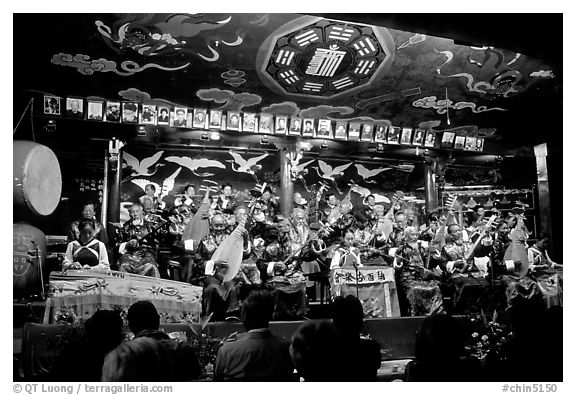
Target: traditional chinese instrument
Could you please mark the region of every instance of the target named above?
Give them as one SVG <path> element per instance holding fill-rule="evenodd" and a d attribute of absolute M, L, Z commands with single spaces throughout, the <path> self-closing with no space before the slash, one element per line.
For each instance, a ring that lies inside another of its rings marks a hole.
<path fill-rule="evenodd" d="M 515 227 L 508 236 L 511 240 L 510 244 L 507 248 L 504 255 L 504 261 L 511 260 L 515 263 L 520 263 L 519 274 L 520 277 L 524 277 L 528 273 L 529 265 L 527 250 L 525 246 L 525 242 L 527 237 L 523 220 L 524 219 L 523 215 L 516 215 L 517 219 L 517 223 Z"/>
<path fill-rule="evenodd" d="M 198 210 L 186 226 L 183 232 L 182 239 L 186 244 L 186 240 L 193 240 L 193 250 L 196 250 L 199 243 L 210 231 L 209 226 L 209 219 L 210 199 L 209 194 L 212 189 L 211 187 L 206 187 L 204 197 Z"/>
<path fill-rule="evenodd" d="M 492 215 L 484 226 L 484 232 L 480 233 L 478 237 L 464 258 L 464 260 L 468 261 L 472 256 L 476 247 L 484 236 L 484 233 L 486 233 L 490 231 L 493 223 L 497 217 L 496 215 Z"/>
<path fill-rule="evenodd" d="M 377 221 L 377 228 L 384 236 L 387 239 L 393 230 L 393 222 L 388 220 L 384 221 Z M 389 218 L 393 214 L 394 208 L 398 202 L 400 202 L 404 197 L 404 193 L 401 191 L 397 191 L 394 195 L 390 208 L 384 218 Z"/>
<path fill-rule="evenodd" d="M 245 229 L 245 220 L 242 220 L 230 235 L 223 241 L 212 255 L 211 260 L 215 261 L 219 259 L 227 259 L 227 269 L 223 274 L 223 282 L 230 281 L 238 274 L 243 258 L 243 254 L 244 240 L 243 233 Z"/>

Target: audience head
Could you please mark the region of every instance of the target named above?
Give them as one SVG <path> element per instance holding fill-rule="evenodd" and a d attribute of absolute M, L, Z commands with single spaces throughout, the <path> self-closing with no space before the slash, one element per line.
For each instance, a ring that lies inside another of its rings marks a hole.
<path fill-rule="evenodd" d="M 270 291 L 262 290 L 255 290 L 250 293 L 242 303 L 241 312 L 241 319 L 246 330 L 249 330 L 261 328 L 267 328 L 274 312 L 274 298 Z"/>
<path fill-rule="evenodd" d="M 146 300 L 142 300 L 134 303 L 129 307 L 127 315 L 128 324 L 130 329 L 135 335 L 144 330 L 158 330 L 160 325 L 160 317 L 156 308 L 152 302 Z"/>
<path fill-rule="evenodd" d="M 422 322 L 416 336 L 415 349 L 415 356 L 417 361 L 424 362 L 438 363 L 438 361 L 447 360 L 453 361 L 463 355 L 465 350 L 466 335 L 462 324 L 456 318 L 443 314 L 435 314 L 426 317 Z"/>
<path fill-rule="evenodd" d="M 84 324 L 87 338 L 88 341 L 98 344 L 106 352 L 116 347 L 123 340 L 123 334 L 122 330 L 123 326 L 123 321 L 120 315 L 117 311 L 109 310 L 99 310 L 92 315 Z"/>
<path fill-rule="evenodd" d="M 141 337 L 122 343 L 106 355 L 102 370 L 102 382 L 131 381 L 140 381 L 144 382 L 155 381 L 168 381 L 172 379 L 174 368 L 171 356 L 168 350 L 161 342 L 151 338 L 145 337 Z"/>
<path fill-rule="evenodd" d="M 363 322 L 364 313 L 362 305 L 358 299 L 352 295 L 345 296 L 337 296 L 331 304 L 332 320 L 337 330 L 346 337 L 358 337 L 363 329 L 364 321 Z"/>
<path fill-rule="evenodd" d="M 343 338 L 338 332 L 332 323 L 325 321 L 310 321 L 301 325 L 293 335 L 290 350 L 292 360 L 299 374 L 306 381 L 335 381 L 342 380 L 345 376 L 345 364 L 351 362 L 342 360 L 339 347 L 343 342 Z"/>

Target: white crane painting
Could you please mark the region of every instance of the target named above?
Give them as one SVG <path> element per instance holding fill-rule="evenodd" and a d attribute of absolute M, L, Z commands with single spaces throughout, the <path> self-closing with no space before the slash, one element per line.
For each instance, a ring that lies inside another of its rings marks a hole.
<path fill-rule="evenodd" d="M 163 164 L 157 163 L 164 151 L 159 151 L 150 157 L 145 158 L 140 161 L 132 155 L 124 151 L 122 155 L 124 161 L 126 162 L 127 166 L 131 168 L 133 172 L 131 175 L 124 180 L 125 181 L 131 178 L 137 177 L 148 176 L 155 174 L 159 167 L 165 165 Z M 154 166 L 153 171 L 151 172 L 152 165 Z"/>
<path fill-rule="evenodd" d="M 169 156 L 164 159 L 168 162 L 172 162 L 189 169 L 192 173 L 198 177 L 203 178 L 214 176 L 214 173 L 203 172 L 201 173 L 197 171 L 198 169 L 211 168 L 217 168 L 224 169 L 227 167 L 219 161 L 204 158 L 196 159 L 192 159 L 189 157 L 185 157 Z"/>
<path fill-rule="evenodd" d="M 325 162 L 321 160 L 318 160 L 319 167 L 313 167 L 321 178 L 331 181 L 338 192 L 338 193 L 342 194 L 336 183 L 335 178 L 337 176 L 342 176 L 344 171 L 350 166 L 352 165 L 352 163 L 348 163 L 344 165 L 338 166 L 333 168 Z"/>
<path fill-rule="evenodd" d="M 227 162 L 231 162 L 232 166 L 232 170 L 236 172 L 240 172 L 250 174 L 258 183 L 259 181 L 257 177 L 256 177 L 255 173 L 263 167 L 258 163 L 269 155 L 268 153 L 246 160 L 240 155 L 232 151 L 229 151 L 229 154 L 235 159 L 231 160 L 227 160 Z M 237 165 L 237 167 L 234 166 Z"/>

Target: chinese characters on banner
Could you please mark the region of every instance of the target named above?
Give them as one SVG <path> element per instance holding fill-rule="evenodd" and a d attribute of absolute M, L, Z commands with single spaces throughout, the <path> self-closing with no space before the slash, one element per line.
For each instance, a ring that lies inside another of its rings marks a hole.
<path fill-rule="evenodd" d="M 394 273 L 393 268 L 385 267 L 380 267 L 378 268 L 362 268 L 358 271 L 356 279 L 356 270 L 353 268 L 341 268 L 333 270 L 332 277 L 332 284 L 336 285 L 349 284 L 355 285 L 356 284 L 362 285 L 367 284 L 390 282 L 394 281 Z"/>

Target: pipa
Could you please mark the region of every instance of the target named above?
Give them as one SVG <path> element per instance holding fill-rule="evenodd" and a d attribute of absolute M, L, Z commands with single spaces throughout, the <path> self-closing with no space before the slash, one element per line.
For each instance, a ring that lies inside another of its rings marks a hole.
<path fill-rule="evenodd" d="M 398 191 L 394 194 L 392 203 L 389 210 L 382 220 L 383 221 L 378 221 L 377 227 L 386 239 L 392 233 L 393 229 L 393 221 L 388 219 L 392 217 L 394 209 L 398 202 L 402 201 L 404 197 L 404 193 L 402 191 Z"/>
<path fill-rule="evenodd" d="M 205 236 L 209 234 L 209 223 L 208 214 L 210 207 L 210 199 L 209 195 L 211 188 L 207 187 L 203 200 L 198 210 L 186 226 L 183 232 L 182 240 L 193 240 L 193 249 L 196 250 L 200 242 Z"/>
<path fill-rule="evenodd" d="M 507 248 L 504 255 L 504 261 L 511 260 L 516 264 L 520 263 L 519 272 L 519 277 L 524 277 L 528 273 L 529 265 L 527 250 L 525 246 L 525 242 L 527 237 L 523 220 L 524 219 L 522 215 L 517 215 L 517 223 L 515 228 L 510 233 L 508 237 L 512 240 Z"/>
<path fill-rule="evenodd" d="M 224 240 L 212 255 L 211 260 L 215 261 L 219 259 L 227 259 L 227 270 L 221 273 L 223 277 L 223 282 L 230 281 L 238 274 L 243 258 L 243 246 L 244 242 L 243 233 L 245 229 L 245 221 L 241 221 L 231 234 Z"/>

